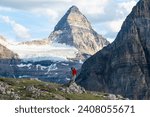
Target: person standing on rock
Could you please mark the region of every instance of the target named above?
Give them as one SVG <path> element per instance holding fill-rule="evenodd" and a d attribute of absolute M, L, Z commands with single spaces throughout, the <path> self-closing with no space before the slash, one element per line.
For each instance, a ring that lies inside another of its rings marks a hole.
<path fill-rule="evenodd" d="M 70 84 L 75 82 L 75 81 L 77 74 L 77 70 L 73 67 L 71 67 L 72 78 L 70 82 Z"/>

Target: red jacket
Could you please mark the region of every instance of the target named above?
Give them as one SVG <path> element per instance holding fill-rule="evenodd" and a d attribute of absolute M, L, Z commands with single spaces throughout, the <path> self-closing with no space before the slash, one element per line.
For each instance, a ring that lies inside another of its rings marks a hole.
<path fill-rule="evenodd" d="M 72 75 L 74 76 L 77 75 L 77 70 L 74 68 L 72 71 Z"/>

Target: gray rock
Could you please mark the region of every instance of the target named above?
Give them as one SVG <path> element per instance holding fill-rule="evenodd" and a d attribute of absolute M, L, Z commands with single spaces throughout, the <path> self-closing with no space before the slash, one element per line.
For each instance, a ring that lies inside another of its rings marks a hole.
<path fill-rule="evenodd" d="M 11 93 L 12 92 L 8 90 L 6 93 L 6 94 L 10 95 Z"/>
<path fill-rule="evenodd" d="M 6 89 L 5 88 L 0 86 L 0 93 L 2 94 L 6 94 Z"/>
<path fill-rule="evenodd" d="M 65 97 L 62 96 L 58 94 L 53 94 L 54 98 L 54 99 L 61 100 L 66 100 Z"/>
<path fill-rule="evenodd" d="M 124 99 L 123 96 L 119 95 L 117 95 L 115 96 L 119 99 Z"/>
<path fill-rule="evenodd" d="M 49 43 L 50 43 L 48 39 L 43 39 L 41 40 L 36 40 L 23 42 L 19 43 L 19 45 L 31 45 L 29 46 L 34 45 L 41 45 L 39 46 L 44 45 L 49 45 Z"/>
<path fill-rule="evenodd" d="M 20 98 L 21 97 L 17 94 L 13 92 L 11 94 L 11 98 L 15 100 L 19 100 Z"/>
<path fill-rule="evenodd" d="M 12 98 L 10 99 L 15 99 L 16 100 L 20 99 L 20 96 L 17 94 L 11 89 L 10 89 L 9 85 L 6 84 L 2 82 L 0 82 L 0 95 L 1 93 L 3 97 L 5 97 L 6 96 Z M 2 98 L 1 96 L 1 99 L 5 99 L 6 98 Z"/>
<path fill-rule="evenodd" d="M 79 86 L 75 83 L 71 83 L 73 84 L 69 85 L 69 87 L 60 87 L 59 90 L 66 93 L 78 93 L 79 94 L 86 93 L 85 89 L 84 88 Z"/>
<path fill-rule="evenodd" d="M 2 82 L 0 82 L 0 94 L 6 94 L 7 91 L 9 86 L 6 84 Z"/>
<path fill-rule="evenodd" d="M 36 88 L 33 86 L 27 86 L 26 89 L 26 91 L 32 94 L 32 97 L 36 97 L 36 98 L 41 95 L 41 93 L 40 89 Z"/>
<path fill-rule="evenodd" d="M 116 95 L 112 94 L 109 94 L 108 99 L 111 100 L 117 100 L 117 99 Z"/>
<path fill-rule="evenodd" d="M 150 83 L 150 19 L 150 11 L 149 7 L 150 5 L 150 1 L 148 0 L 140 0 L 136 6 L 135 6 L 130 14 L 126 19 L 123 24 L 121 29 L 117 36 L 117 37 L 113 43 L 104 48 L 86 61 L 83 65 L 79 76 L 77 82 L 86 89 L 89 90 L 100 91 L 115 94 L 119 94 L 130 99 L 150 99 L 150 89 L 149 91 Z"/>
<path fill-rule="evenodd" d="M 109 94 L 105 95 L 105 98 L 109 100 L 130 100 L 127 98 L 122 97 L 124 96 L 112 94 Z"/>

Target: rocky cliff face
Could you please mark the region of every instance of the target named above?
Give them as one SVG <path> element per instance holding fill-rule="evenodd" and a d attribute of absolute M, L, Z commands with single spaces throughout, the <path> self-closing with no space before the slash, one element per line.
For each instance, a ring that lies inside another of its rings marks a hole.
<path fill-rule="evenodd" d="M 81 53 L 92 54 L 96 53 L 98 51 L 104 47 L 105 46 L 109 44 L 109 42 L 104 38 L 100 35 L 95 32 L 92 28 L 89 21 L 87 19 L 79 10 L 76 6 L 72 6 L 67 12 L 61 19 L 55 27 L 53 32 L 50 34 L 49 39 L 52 42 L 64 43 L 67 45 L 73 46 L 77 48 Z"/>
<path fill-rule="evenodd" d="M 115 41 L 114 42 L 103 49 L 90 58 L 83 64 L 82 69 L 77 81 L 80 85 L 85 87 L 86 89 L 91 90 L 107 92 L 109 92 L 117 94 L 121 94 L 126 97 L 133 99 L 150 99 L 150 1 L 148 0 L 140 0 L 136 6 L 135 6 L 130 14 L 126 19 L 123 24 L 121 29 Z"/>
<path fill-rule="evenodd" d="M 0 59 L 10 59 L 14 58 L 14 59 L 18 57 L 17 54 L 13 53 L 12 51 L 8 49 L 4 46 L 0 44 Z"/>
<path fill-rule="evenodd" d="M 0 36 L 0 59 L 12 59 L 12 58 L 14 59 L 18 58 L 18 55 L 13 52 L 6 47 L 5 45 L 7 45 L 8 41 L 7 43 L 6 38 L 1 35 Z"/>

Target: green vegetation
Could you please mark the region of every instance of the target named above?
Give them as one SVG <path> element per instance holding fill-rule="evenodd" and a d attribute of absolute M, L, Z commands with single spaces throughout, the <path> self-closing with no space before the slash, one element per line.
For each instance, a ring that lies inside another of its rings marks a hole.
<path fill-rule="evenodd" d="M 102 94 L 95 93 L 91 92 L 87 92 L 87 91 L 82 93 L 74 92 L 67 92 L 68 87 L 67 86 L 63 86 L 59 84 L 52 83 L 40 81 L 35 79 L 22 79 L 4 78 L 0 78 L 0 99 L 8 99 L 15 100 L 13 99 L 26 100 L 31 100 L 29 99 L 36 100 L 55 100 L 59 99 L 60 100 L 103 100 L 107 98 Z"/>

